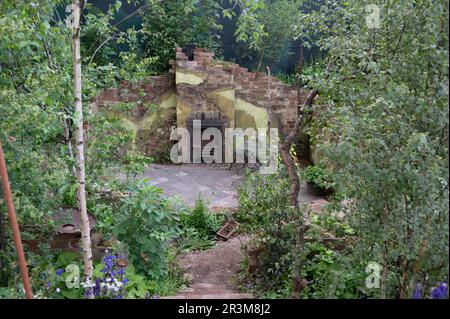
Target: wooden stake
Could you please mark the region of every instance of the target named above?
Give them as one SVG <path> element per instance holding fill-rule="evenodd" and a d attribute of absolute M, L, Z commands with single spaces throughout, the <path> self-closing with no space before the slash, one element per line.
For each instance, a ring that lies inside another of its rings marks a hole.
<path fill-rule="evenodd" d="M 12 230 L 19 263 L 19 267 L 27 299 L 31 299 L 33 298 L 26 262 L 21 239 L 20 230 L 18 224 L 14 205 L 8 176 L 7 172 L 5 159 L 1 141 L 0 142 L 0 174 L 2 182 L 2 186 L 5 199 L 7 206 L 9 219 Z"/>

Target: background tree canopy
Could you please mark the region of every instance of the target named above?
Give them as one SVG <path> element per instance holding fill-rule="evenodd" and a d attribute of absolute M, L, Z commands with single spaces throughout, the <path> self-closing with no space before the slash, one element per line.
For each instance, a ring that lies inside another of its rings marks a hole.
<path fill-rule="evenodd" d="M 200 46 L 215 52 L 228 61 L 234 61 L 246 67 L 258 68 L 262 62 L 272 68 L 276 72 L 291 73 L 299 60 L 299 50 L 301 41 L 293 38 L 291 30 L 296 18 L 296 14 L 291 14 L 300 8 L 306 12 L 317 9 L 321 1 L 275 0 L 265 1 L 266 6 L 254 12 L 257 24 L 264 23 L 263 28 L 269 33 L 259 40 L 258 47 L 236 39 L 235 33 L 239 32 L 237 22 L 242 9 L 234 1 L 220 0 L 194 1 L 190 0 L 176 1 L 142 1 L 124 1 L 111 20 L 111 24 L 117 24 L 117 29 L 123 31 L 132 28 L 143 33 L 140 43 L 141 54 L 145 57 L 158 56 L 159 60 L 157 68 L 159 71 L 168 69 L 167 60 L 174 57 L 173 47 L 183 47 L 186 43 L 196 43 Z M 110 7 L 115 5 L 116 0 L 99 1 L 90 1 L 92 7 L 87 12 L 98 13 L 106 13 Z M 310 61 L 319 56 L 317 48 L 306 48 L 303 53 L 306 60 Z M 226 15 L 220 13 L 224 9 L 234 13 Z M 121 45 L 120 50 L 129 50 L 128 46 Z M 251 32 L 250 28 L 243 27 L 247 32 Z M 118 58 L 112 52 L 111 58 Z"/>

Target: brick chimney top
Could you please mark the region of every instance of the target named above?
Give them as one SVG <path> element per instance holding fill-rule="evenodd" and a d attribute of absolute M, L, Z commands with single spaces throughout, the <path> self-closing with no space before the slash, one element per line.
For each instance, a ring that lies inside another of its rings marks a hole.
<path fill-rule="evenodd" d="M 182 51 L 187 57 L 189 62 L 190 61 L 194 61 L 194 53 L 197 46 L 194 42 L 193 44 L 187 44 L 182 50 Z"/>

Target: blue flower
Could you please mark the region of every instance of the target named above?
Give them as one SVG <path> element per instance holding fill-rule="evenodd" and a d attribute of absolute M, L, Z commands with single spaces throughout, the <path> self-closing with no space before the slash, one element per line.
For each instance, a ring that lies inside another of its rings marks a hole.
<path fill-rule="evenodd" d="M 87 288 L 85 291 L 84 295 L 87 297 L 89 297 L 93 295 L 93 289 L 91 288 Z"/>
<path fill-rule="evenodd" d="M 113 271 L 114 263 L 115 258 L 116 260 L 116 256 L 112 255 L 105 255 L 102 262 L 105 266 L 102 271 L 103 272 L 108 273 L 112 271 Z"/>
<path fill-rule="evenodd" d="M 443 282 L 440 283 L 436 286 L 438 287 L 434 287 L 431 292 L 431 298 L 434 299 L 443 299 L 448 298 L 448 287 L 447 283 Z"/>
<path fill-rule="evenodd" d="M 59 278 L 62 274 L 63 272 L 64 274 L 65 270 L 61 268 L 56 270 L 56 274 Z"/>
<path fill-rule="evenodd" d="M 422 288 L 423 288 L 422 284 L 418 283 L 420 284 L 417 284 L 415 289 L 413 293 L 412 299 L 422 299 Z"/>
<path fill-rule="evenodd" d="M 101 288 L 101 281 L 102 283 L 101 279 L 97 278 L 96 278 L 95 282 L 94 293 L 95 296 L 100 296 Z"/>

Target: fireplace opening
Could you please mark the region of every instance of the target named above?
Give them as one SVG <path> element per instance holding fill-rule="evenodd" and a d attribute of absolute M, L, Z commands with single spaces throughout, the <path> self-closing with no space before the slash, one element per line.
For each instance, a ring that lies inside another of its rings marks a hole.
<path fill-rule="evenodd" d="M 218 148 L 220 148 L 221 152 L 220 162 L 223 163 L 225 154 L 224 151 L 224 144 L 225 128 L 226 126 L 222 120 L 216 119 L 206 119 L 203 113 L 200 121 L 200 127 L 196 126 L 197 131 L 197 135 L 199 131 L 201 140 L 200 145 L 194 145 L 194 129 L 193 120 L 189 121 L 188 128 L 190 134 L 190 138 L 191 152 L 190 159 L 192 163 L 209 163 L 216 162 L 217 158 L 215 152 L 218 150 L 215 148 L 211 148 L 209 152 L 203 148 L 216 139 L 214 138 L 220 138 L 222 141 L 215 141 Z M 212 135 L 209 136 L 205 136 L 206 140 L 203 140 L 204 132 L 210 128 L 215 128 L 220 132 L 220 136 L 216 136 Z"/>

